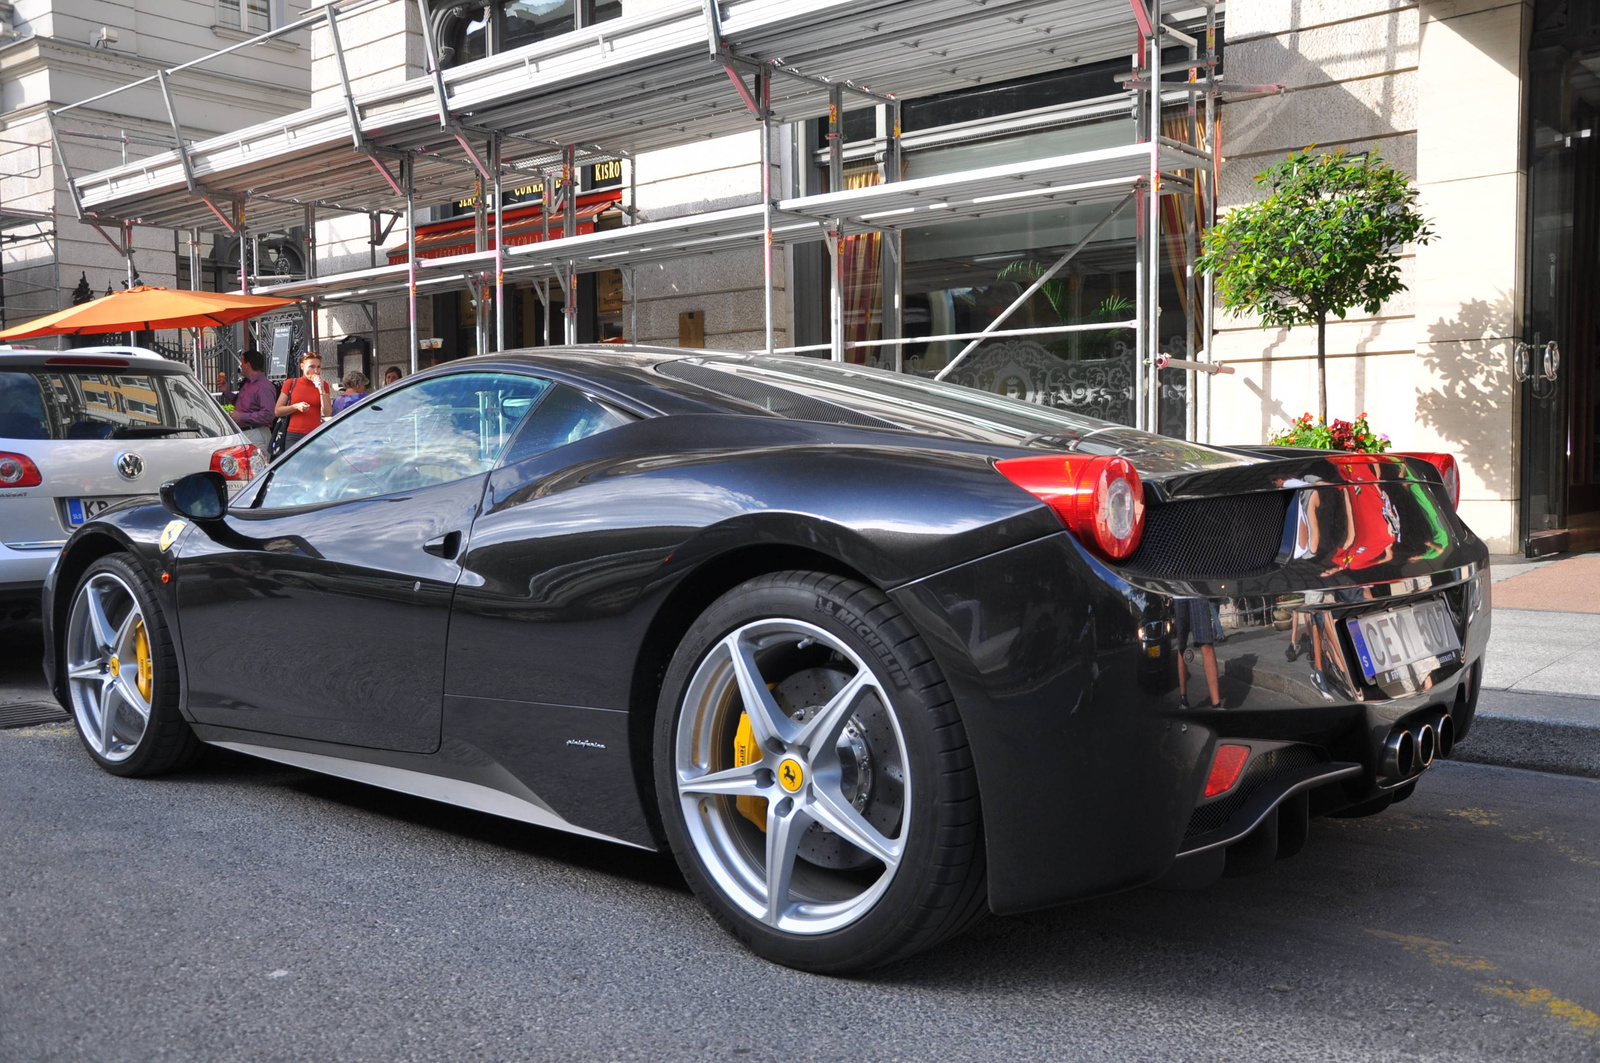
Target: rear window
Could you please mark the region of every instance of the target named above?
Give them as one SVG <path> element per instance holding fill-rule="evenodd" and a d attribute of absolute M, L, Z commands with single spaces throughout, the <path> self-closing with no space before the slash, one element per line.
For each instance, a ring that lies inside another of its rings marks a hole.
<path fill-rule="evenodd" d="M 187 373 L 133 368 L 126 369 L 52 367 L 33 369 L 0 369 L 0 438 L 68 440 L 222 436 L 238 431 L 212 398 Z"/>
<path fill-rule="evenodd" d="M 913 376 L 801 358 L 741 360 L 680 360 L 658 366 L 659 373 L 688 381 L 717 394 L 790 418 L 872 427 L 889 428 L 949 438 L 1014 445 L 1039 441 L 1068 442 L 1108 427 L 1108 423 L 1063 410 Z"/>

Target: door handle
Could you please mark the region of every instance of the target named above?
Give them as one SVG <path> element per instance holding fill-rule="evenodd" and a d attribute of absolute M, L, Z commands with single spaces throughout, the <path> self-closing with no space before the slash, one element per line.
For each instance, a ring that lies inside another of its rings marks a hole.
<path fill-rule="evenodd" d="M 423 551 L 447 560 L 453 559 L 459 550 L 461 541 L 461 533 L 457 531 L 452 531 L 425 541 Z"/>
<path fill-rule="evenodd" d="M 1548 341 L 1544 346 L 1542 374 L 1546 380 L 1553 382 L 1557 379 L 1560 365 L 1560 351 L 1556 341 Z"/>
<path fill-rule="evenodd" d="M 1525 342 L 1519 342 L 1514 346 L 1512 364 L 1514 379 L 1519 382 L 1528 381 L 1530 374 L 1530 366 L 1532 346 Z"/>

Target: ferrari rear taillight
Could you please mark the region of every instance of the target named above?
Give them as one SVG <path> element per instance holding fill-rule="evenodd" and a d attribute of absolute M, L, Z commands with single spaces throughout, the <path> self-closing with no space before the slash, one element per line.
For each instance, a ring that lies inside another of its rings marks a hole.
<path fill-rule="evenodd" d="M 212 471 L 219 473 L 228 481 L 248 481 L 254 477 L 260 466 L 260 449 L 253 443 L 217 450 L 212 456 L 210 467 Z"/>
<path fill-rule="evenodd" d="M 1208 799 L 1225 793 L 1232 789 L 1240 777 L 1248 759 L 1250 750 L 1248 746 L 1233 744 L 1221 744 L 1216 747 L 1211 768 L 1204 793 L 1204 798 Z"/>
<path fill-rule="evenodd" d="M 8 452 L 0 452 L 0 488 L 21 488 L 37 486 L 42 483 L 42 477 L 35 463 L 25 455 Z"/>
<path fill-rule="evenodd" d="M 1136 471 L 1128 460 L 1117 456 L 1066 455 L 1054 454 L 1000 460 L 995 468 L 1013 482 L 1048 504 L 1065 526 L 1085 544 L 1112 560 L 1124 560 L 1137 548 L 1144 526 L 1143 486 Z"/>
<path fill-rule="evenodd" d="M 1460 490 L 1460 479 L 1458 465 L 1453 455 L 1448 453 L 1431 453 L 1407 452 L 1395 456 L 1418 458 L 1428 462 L 1439 469 L 1453 507 L 1459 508 Z"/>

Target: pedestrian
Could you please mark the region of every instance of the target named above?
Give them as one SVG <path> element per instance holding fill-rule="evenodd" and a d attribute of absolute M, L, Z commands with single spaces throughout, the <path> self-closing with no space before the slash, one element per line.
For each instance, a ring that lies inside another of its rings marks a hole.
<path fill-rule="evenodd" d="M 1179 708 L 1186 710 L 1190 708 L 1188 697 L 1188 670 L 1184 653 L 1191 638 L 1201 657 L 1209 703 L 1206 707 L 1222 708 L 1222 701 L 1215 645 L 1217 626 L 1210 602 L 1197 597 L 1179 597 L 1174 599 L 1175 625 L 1177 630 L 1178 656 L 1177 665 L 1179 684 Z"/>
<path fill-rule="evenodd" d="M 230 389 L 224 372 L 217 373 L 217 381 L 223 404 L 233 406 L 230 416 L 251 442 L 258 446 L 264 458 L 270 449 L 271 429 L 275 416 L 276 390 L 264 371 L 265 359 L 259 350 L 250 347 L 239 354 L 239 368 L 242 378 L 237 393 Z"/>
<path fill-rule="evenodd" d="M 384 375 L 384 387 L 391 386 L 400 380 L 403 374 L 400 369 L 394 366 L 386 367 Z"/>
<path fill-rule="evenodd" d="M 370 383 L 366 375 L 358 371 L 351 371 L 344 376 L 342 383 L 342 392 L 333 402 L 332 411 L 334 415 L 365 398 Z"/>
<path fill-rule="evenodd" d="M 277 416 L 289 418 L 285 445 L 285 449 L 294 446 L 302 438 L 317 428 L 332 413 L 332 388 L 321 376 L 322 356 L 313 350 L 307 350 L 300 357 L 300 375 L 287 380 L 278 398 L 275 410 Z"/>

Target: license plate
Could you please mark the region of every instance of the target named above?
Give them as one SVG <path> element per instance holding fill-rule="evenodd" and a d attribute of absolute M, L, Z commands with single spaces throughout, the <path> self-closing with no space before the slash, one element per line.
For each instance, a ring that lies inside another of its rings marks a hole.
<path fill-rule="evenodd" d="M 69 522 L 72 527 L 78 527 L 121 500 L 117 498 L 68 498 L 67 503 L 67 511 Z"/>
<path fill-rule="evenodd" d="M 1364 675 L 1369 681 L 1381 674 L 1395 672 L 1407 666 L 1432 659 L 1447 659 L 1459 653 L 1461 647 L 1450 613 L 1442 600 L 1435 599 L 1399 608 L 1349 619 L 1347 623 Z"/>

